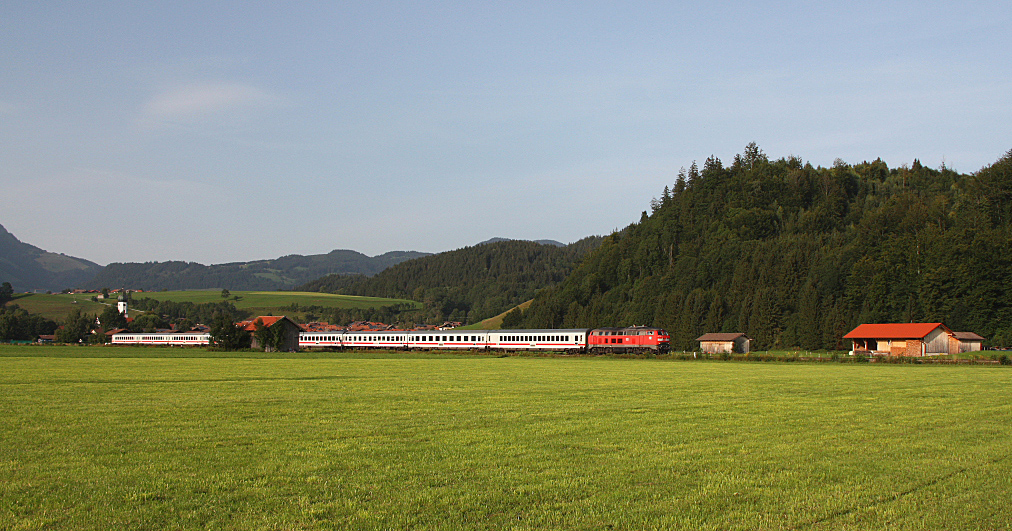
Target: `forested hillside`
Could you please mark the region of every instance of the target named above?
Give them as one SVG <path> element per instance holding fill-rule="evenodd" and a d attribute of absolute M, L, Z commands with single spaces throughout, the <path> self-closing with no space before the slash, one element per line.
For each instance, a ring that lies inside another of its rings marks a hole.
<path fill-rule="evenodd" d="M 565 278 L 585 254 L 601 243 L 601 237 L 589 237 L 564 247 L 528 241 L 509 240 L 481 244 L 400 263 L 372 277 L 332 275 L 296 288 L 303 291 L 318 291 L 356 295 L 412 299 L 424 303 L 424 311 L 419 320 L 430 322 L 448 320 L 472 323 L 494 316 L 532 298 L 537 290 L 557 284 Z"/>
<path fill-rule="evenodd" d="M 372 257 L 350 250 L 335 250 L 327 254 L 305 256 L 301 255 L 292 255 L 270 260 L 210 265 L 181 261 L 109 264 L 100 274 L 89 282 L 89 287 L 96 289 L 127 286 L 135 289 L 156 290 L 216 289 L 223 288 L 234 290 L 267 290 L 288 289 L 324 275 L 335 273 L 372 275 L 402 261 L 428 255 L 428 253 L 395 251 Z"/>
<path fill-rule="evenodd" d="M 973 174 L 959 174 L 946 168 L 930 169 L 915 160 L 910 167 L 889 168 L 881 159 L 851 166 L 839 160 L 830 168 L 814 167 L 794 157 L 772 161 L 752 143 L 727 167 L 711 156 L 698 171 L 695 163 L 645 211 L 640 221 L 608 237 L 562 284 L 541 292 L 519 322 L 522 327 L 584 327 L 649 324 L 670 330 L 674 349 L 699 348 L 693 339 L 706 332 L 743 332 L 754 339 L 754 348 L 850 348 L 841 337 L 859 323 L 939 321 L 958 331 L 974 331 L 990 339 L 992 346 L 1012 344 L 1012 313 L 1007 286 L 1012 285 L 1012 151 L 993 164 Z"/>

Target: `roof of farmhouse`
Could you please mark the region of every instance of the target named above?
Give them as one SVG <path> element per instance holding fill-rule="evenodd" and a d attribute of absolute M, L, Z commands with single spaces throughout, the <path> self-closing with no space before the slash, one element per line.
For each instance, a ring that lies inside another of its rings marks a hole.
<path fill-rule="evenodd" d="M 742 333 L 708 333 L 703 335 L 696 339 L 696 341 L 733 341 L 741 337 L 746 336 Z"/>
<path fill-rule="evenodd" d="M 255 331 L 257 321 L 261 321 L 264 326 L 268 328 L 282 320 L 287 320 L 293 324 L 301 328 L 303 327 L 285 316 L 258 316 L 258 317 L 238 323 L 245 331 Z"/>
<path fill-rule="evenodd" d="M 923 338 L 939 327 L 948 330 L 943 323 L 881 323 L 879 324 L 861 324 L 849 333 L 844 336 L 844 338 L 851 339 L 914 339 Z"/>

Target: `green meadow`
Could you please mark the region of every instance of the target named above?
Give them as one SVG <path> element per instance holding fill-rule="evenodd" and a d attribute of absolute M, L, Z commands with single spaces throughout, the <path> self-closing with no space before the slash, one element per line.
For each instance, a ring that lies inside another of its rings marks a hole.
<path fill-rule="evenodd" d="M 189 302 L 196 304 L 229 300 L 239 309 L 265 313 L 282 314 L 282 308 L 296 304 L 303 307 L 316 306 L 327 308 L 358 309 L 376 308 L 400 304 L 406 304 L 416 307 L 421 307 L 421 303 L 409 300 L 329 294 L 314 292 L 298 292 L 232 291 L 228 299 L 222 298 L 220 290 L 202 290 L 196 291 L 135 292 L 130 295 L 135 299 L 148 298 L 160 301 Z M 97 302 L 90 301 L 93 294 L 26 294 L 15 297 L 14 303 L 32 313 L 62 322 L 73 308 L 80 308 L 84 313 L 99 314 L 110 304 L 116 305 L 116 296 Z"/>
<path fill-rule="evenodd" d="M 415 353 L 323 353 L 273 357 L 206 353 L 202 350 L 0 346 L 0 529 L 1007 529 L 1012 518 L 1008 495 L 1012 490 L 1012 409 L 1007 402 L 1012 370 L 1004 367 L 720 362 L 596 358 L 502 357 Z"/>

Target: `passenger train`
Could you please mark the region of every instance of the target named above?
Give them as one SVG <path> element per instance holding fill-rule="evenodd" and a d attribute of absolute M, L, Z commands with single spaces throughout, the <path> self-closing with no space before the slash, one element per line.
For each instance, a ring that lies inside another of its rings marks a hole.
<path fill-rule="evenodd" d="M 300 332 L 299 349 L 361 349 L 541 351 L 605 353 L 664 352 L 668 350 L 670 336 L 665 330 L 653 327 L 626 327 L 619 328 L 575 329 L 476 330 L 414 331 L 377 331 L 365 332 L 343 331 L 319 332 Z M 209 333 L 121 333 L 113 335 L 112 343 L 122 345 L 147 345 L 192 346 L 209 345 Z"/>

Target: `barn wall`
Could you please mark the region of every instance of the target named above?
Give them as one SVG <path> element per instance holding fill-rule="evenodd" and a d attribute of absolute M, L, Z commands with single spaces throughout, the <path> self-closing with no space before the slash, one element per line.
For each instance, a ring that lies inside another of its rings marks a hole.
<path fill-rule="evenodd" d="M 966 340 L 959 340 L 958 352 L 974 352 L 982 350 L 982 341 Z"/>
<path fill-rule="evenodd" d="M 714 354 L 723 353 L 732 353 L 734 349 L 734 343 L 730 341 L 700 341 L 701 352 Z"/>
<path fill-rule="evenodd" d="M 939 327 L 932 331 L 924 338 L 926 355 L 948 354 L 953 352 L 949 344 L 950 335 L 945 332 L 941 327 Z"/>

